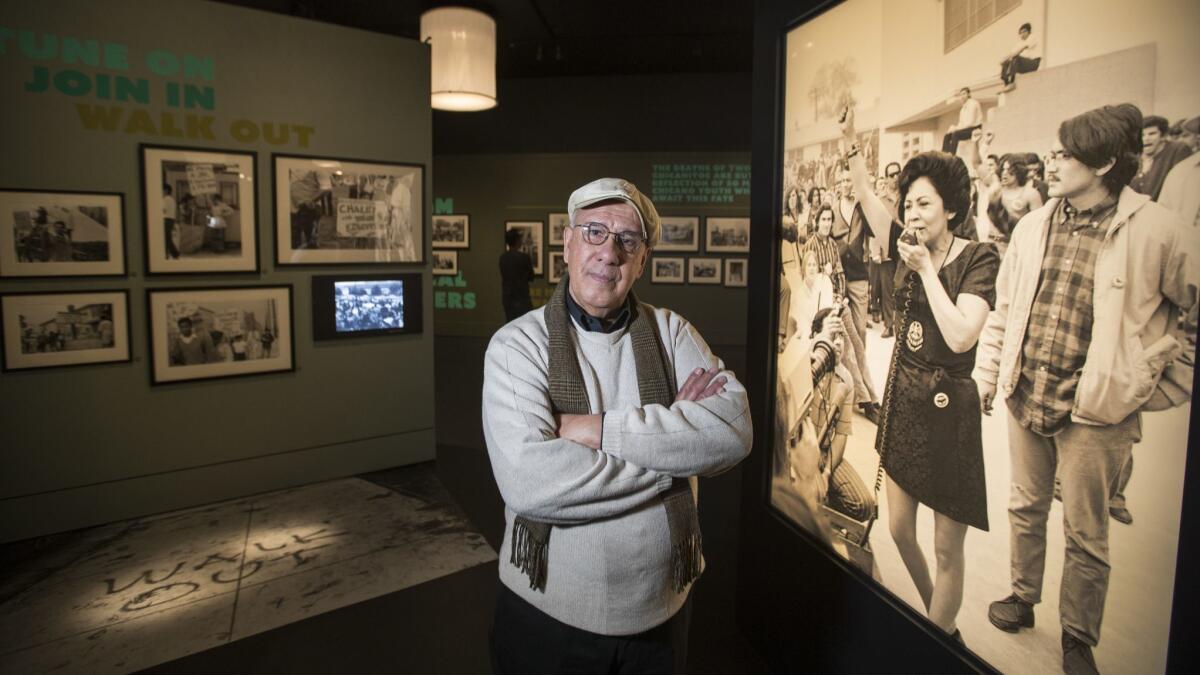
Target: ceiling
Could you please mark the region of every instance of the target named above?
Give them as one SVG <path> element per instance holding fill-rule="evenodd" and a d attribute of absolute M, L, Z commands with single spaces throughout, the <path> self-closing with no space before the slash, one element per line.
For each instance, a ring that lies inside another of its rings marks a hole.
<path fill-rule="evenodd" d="M 497 76 L 501 78 L 696 73 L 750 72 L 752 56 L 753 3 L 743 0 L 494 0 L 485 6 L 496 19 L 498 38 Z M 432 4 L 425 0 L 219 0 L 229 4 L 419 40 L 420 13 Z M 453 3 L 480 6 L 478 2 Z"/>

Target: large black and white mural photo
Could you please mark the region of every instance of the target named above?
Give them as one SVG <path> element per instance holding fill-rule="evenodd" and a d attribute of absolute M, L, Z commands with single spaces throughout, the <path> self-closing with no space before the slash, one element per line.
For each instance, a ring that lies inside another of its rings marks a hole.
<path fill-rule="evenodd" d="M 807 16 L 786 34 L 781 193 L 778 197 L 779 285 L 770 502 L 779 513 L 1000 672 L 1165 672 L 1187 451 L 1200 274 L 1200 81 L 1193 72 L 1200 61 L 1200 4 L 1179 0 L 1131 4 L 1116 0 L 844 1 Z"/>

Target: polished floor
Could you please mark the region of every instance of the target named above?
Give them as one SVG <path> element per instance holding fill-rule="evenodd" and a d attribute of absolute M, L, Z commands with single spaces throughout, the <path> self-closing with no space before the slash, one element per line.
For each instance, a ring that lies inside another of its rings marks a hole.
<path fill-rule="evenodd" d="M 1180 526 L 1187 446 L 1189 406 L 1171 410 L 1143 415 L 1143 441 L 1134 446 L 1135 469 L 1125 496 L 1135 522 L 1127 526 L 1110 519 L 1110 580 L 1100 645 L 1093 651 L 1101 673 L 1165 673 Z M 1061 503 L 1054 502 L 1049 516 L 1043 602 L 1035 608 L 1036 627 L 1013 635 L 994 628 L 987 619 L 988 604 L 1010 594 L 1008 498 L 1010 490 L 1010 464 L 1005 403 L 1001 400 L 990 417 L 983 417 L 984 457 L 990 532 L 970 528 L 965 543 L 966 568 L 963 604 L 957 621 L 967 646 L 1003 673 L 1061 673 L 1061 630 L 1058 607 L 1064 548 Z M 889 532 L 886 490 L 879 490 L 879 519 L 869 537 L 881 580 L 888 590 L 923 614 L 924 607 Z M 876 426 L 856 413 L 845 457 L 869 488 L 873 486 L 879 459 L 874 447 Z M 894 339 L 882 339 L 879 324 L 868 330 L 868 361 L 878 392 L 882 392 Z M 920 507 L 916 530 L 932 576 L 936 574 L 932 510 Z"/>
<path fill-rule="evenodd" d="M 135 671 L 223 645 L 496 560 L 494 551 L 438 482 L 431 463 L 361 477 L 337 480 L 10 545 L 1 552 L 6 574 L 0 585 L 0 673 L 119 673 Z"/>

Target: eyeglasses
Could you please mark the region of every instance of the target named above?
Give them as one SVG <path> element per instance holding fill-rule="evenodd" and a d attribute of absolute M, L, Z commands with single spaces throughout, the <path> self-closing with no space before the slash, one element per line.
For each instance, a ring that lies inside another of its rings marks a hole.
<path fill-rule="evenodd" d="M 636 253 L 645 241 L 641 234 L 633 232 L 612 232 L 600 223 L 590 222 L 573 226 L 579 230 L 585 242 L 591 245 L 603 245 L 610 236 L 616 239 L 624 252 L 629 254 Z"/>
<path fill-rule="evenodd" d="M 891 172 L 886 174 L 886 178 L 891 179 L 893 179 L 899 177 L 900 173 L 901 172 Z"/>

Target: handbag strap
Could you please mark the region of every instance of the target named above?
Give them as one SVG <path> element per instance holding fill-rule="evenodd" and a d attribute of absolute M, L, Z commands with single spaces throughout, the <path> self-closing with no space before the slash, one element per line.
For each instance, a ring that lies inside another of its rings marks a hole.
<path fill-rule="evenodd" d="M 884 395 L 884 404 L 881 412 L 880 425 L 880 438 L 879 459 L 874 484 L 874 493 L 877 498 L 882 485 L 885 470 L 883 463 L 884 446 L 886 442 L 890 416 L 891 400 L 898 362 L 901 336 L 901 329 L 907 324 L 915 291 L 914 279 L 916 275 L 908 272 L 905 283 L 905 294 L 902 311 L 892 328 L 896 340 L 890 362 Z"/>

